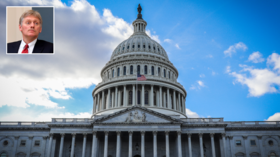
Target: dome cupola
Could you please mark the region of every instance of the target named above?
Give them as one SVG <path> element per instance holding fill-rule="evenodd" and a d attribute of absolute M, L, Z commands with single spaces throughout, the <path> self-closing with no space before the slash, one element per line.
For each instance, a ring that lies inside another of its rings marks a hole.
<path fill-rule="evenodd" d="M 169 60 L 166 52 L 162 46 L 157 42 L 149 37 L 146 33 L 147 22 L 143 19 L 141 13 L 142 9 L 139 3 L 138 8 L 138 12 L 137 19 L 132 24 L 134 29 L 134 33 L 129 38 L 118 45 L 113 52 L 110 60 L 101 71 L 102 82 L 97 85 L 93 91 L 92 94 L 94 101 L 93 112 L 93 116 L 107 115 L 125 109 L 129 107 L 138 105 L 164 114 L 185 117 L 185 100 L 187 93 L 182 85 L 177 80 L 179 74 L 177 69 L 175 67 Z M 141 77 L 141 81 L 136 78 Z"/>

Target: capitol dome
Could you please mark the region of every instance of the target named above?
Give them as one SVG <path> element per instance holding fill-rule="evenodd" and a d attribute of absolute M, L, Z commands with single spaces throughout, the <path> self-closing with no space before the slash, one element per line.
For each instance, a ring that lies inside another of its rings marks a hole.
<path fill-rule="evenodd" d="M 92 94 L 94 101 L 92 117 L 97 116 L 110 114 L 137 105 L 168 115 L 181 117 L 182 118 L 186 118 L 185 107 L 185 100 L 187 93 L 184 88 L 177 80 L 179 74 L 177 69 L 169 60 L 167 53 L 161 45 L 149 37 L 145 32 L 147 23 L 142 17 L 141 11 L 139 13 L 136 20 L 132 24 L 134 28 L 134 33 L 126 40 L 120 43 L 114 50 L 109 61 L 101 71 L 102 82 L 97 85 L 93 91 Z M 141 76 L 141 81 L 136 79 Z"/>

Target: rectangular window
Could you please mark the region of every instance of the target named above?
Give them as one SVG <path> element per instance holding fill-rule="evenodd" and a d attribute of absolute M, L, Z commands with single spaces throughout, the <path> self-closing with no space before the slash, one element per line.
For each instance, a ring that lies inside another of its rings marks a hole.
<path fill-rule="evenodd" d="M 21 146 L 25 146 L 26 144 L 26 140 L 21 140 L 20 145 Z"/>
<path fill-rule="evenodd" d="M 38 140 L 36 140 L 34 144 L 34 146 L 40 146 L 40 141 Z"/>
<path fill-rule="evenodd" d="M 236 146 L 241 146 L 241 141 L 239 140 L 236 141 Z"/>
<path fill-rule="evenodd" d="M 250 140 L 251 147 L 252 146 L 256 146 L 256 141 L 254 140 Z"/>

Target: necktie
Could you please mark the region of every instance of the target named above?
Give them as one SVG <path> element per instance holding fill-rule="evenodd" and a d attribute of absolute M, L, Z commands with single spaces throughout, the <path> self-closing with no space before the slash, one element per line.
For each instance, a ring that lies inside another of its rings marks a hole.
<path fill-rule="evenodd" d="M 22 52 L 23 53 L 28 53 L 28 48 L 29 48 L 28 44 L 26 44 Z"/>

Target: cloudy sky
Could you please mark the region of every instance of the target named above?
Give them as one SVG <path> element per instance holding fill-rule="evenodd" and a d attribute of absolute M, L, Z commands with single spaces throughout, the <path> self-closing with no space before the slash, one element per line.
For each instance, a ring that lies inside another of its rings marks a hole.
<path fill-rule="evenodd" d="M 179 71 L 178 81 L 184 86 L 188 93 L 186 101 L 186 110 L 189 117 L 223 117 L 227 121 L 251 121 L 280 120 L 280 17 L 280 1 L 272 0 L 268 3 L 257 1 L 175 1 L 114 1 L 104 0 L 100 1 L 88 0 L 0 0 L 0 7 L 0 107 L 0 121 L 50 121 L 52 117 L 79 117 L 88 118 L 91 114 L 93 101 L 91 95 L 92 90 L 100 81 L 100 71 L 109 59 L 114 48 L 122 41 L 128 38 L 133 32 L 131 24 L 137 17 L 137 5 L 141 2 L 143 18 L 147 21 L 147 33 L 164 47 L 168 54 L 171 61 Z M 39 6 L 55 6 L 55 36 L 56 54 L 51 56 L 11 55 L 6 55 L 6 6 Z"/>

